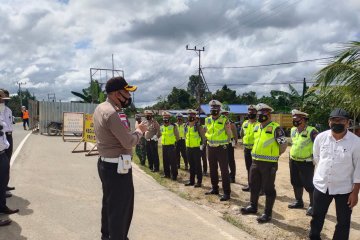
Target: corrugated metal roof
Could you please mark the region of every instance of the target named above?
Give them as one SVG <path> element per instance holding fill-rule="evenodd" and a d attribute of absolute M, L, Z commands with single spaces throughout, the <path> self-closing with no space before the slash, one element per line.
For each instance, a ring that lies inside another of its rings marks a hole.
<path fill-rule="evenodd" d="M 247 114 L 248 112 L 248 105 L 238 104 L 228 104 L 230 105 L 226 105 L 229 107 L 230 113 L 239 114 Z M 210 114 L 210 106 L 207 104 L 202 104 L 201 107 L 202 111 L 206 114 Z"/>

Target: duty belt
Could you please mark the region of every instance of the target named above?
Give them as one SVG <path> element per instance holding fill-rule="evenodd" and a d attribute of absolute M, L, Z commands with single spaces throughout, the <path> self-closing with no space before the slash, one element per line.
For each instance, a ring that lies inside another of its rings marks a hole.
<path fill-rule="evenodd" d="M 119 158 L 112 158 L 100 157 L 100 160 L 104 162 L 113 163 L 118 163 L 119 162 Z"/>
<path fill-rule="evenodd" d="M 7 132 L 4 134 L 8 135 L 12 135 L 12 132 Z"/>

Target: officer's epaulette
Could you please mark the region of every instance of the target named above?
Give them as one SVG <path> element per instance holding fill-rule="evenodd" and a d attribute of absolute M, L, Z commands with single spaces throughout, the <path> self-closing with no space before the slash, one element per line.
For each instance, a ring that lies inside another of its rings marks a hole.
<path fill-rule="evenodd" d="M 273 126 L 267 126 L 266 129 L 266 133 L 272 133 L 273 130 Z"/>

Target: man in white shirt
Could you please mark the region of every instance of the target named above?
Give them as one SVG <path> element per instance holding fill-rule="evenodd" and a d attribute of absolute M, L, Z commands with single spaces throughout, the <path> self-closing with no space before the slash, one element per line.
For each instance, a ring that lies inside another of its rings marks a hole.
<path fill-rule="evenodd" d="M 9 145 L 8 149 L 5 150 L 7 156 L 9 161 L 10 161 L 12 156 L 13 150 L 13 140 L 12 136 L 13 128 L 13 119 L 12 110 L 7 106 L 6 105 L 9 100 L 10 100 L 9 96 L 9 92 L 4 89 L 2 90 L 7 98 L 8 99 L 4 99 L 4 103 L 0 103 L 0 112 L 2 112 L 4 116 L 4 120 L 6 124 L 6 126 L 4 126 L 3 132 L 5 133 L 7 141 L 8 141 Z M 8 191 L 15 190 L 15 187 L 9 187 L 8 184 L 6 190 Z M 6 197 L 10 197 L 13 195 L 7 191 L 6 196 Z"/>
<path fill-rule="evenodd" d="M 329 122 L 330 130 L 320 133 L 315 140 L 313 148 L 313 154 L 316 167 L 313 182 L 315 187 L 313 197 L 314 202 L 310 233 L 309 235 L 310 239 L 321 239 L 320 235 L 329 206 L 334 198 L 335 199 L 337 223 L 333 237 L 336 240 L 345 240 L 349 238 L 350 225 L 351 219 L 352 208 L 357 204 L 360 185 L 360 139 L 355 135 L 346 129 L 349 127 L 349 115 L 344 109 L 334 109 L 330 115 Z"/>

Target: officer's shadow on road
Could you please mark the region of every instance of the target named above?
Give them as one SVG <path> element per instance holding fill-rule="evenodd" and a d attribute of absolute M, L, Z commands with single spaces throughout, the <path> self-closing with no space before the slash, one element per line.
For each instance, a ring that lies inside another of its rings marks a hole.
<path fill-rule="evenodd" d="M 289 225 L 288 223 L 284 223 L 277 220 L 278 219 L 273 218 L 271 222 L 278 227 L 285 230 L 289 232 L 295 233 L 296 235 L 302 239 L 307 237 L 309 233 L 309 230 L 301 227 Z M 330 240 L 331 239 L 327 237 L 323 235 L 322 234 L 322 239 L 326 240 Z"/>
<path fill-rule="evenodd" d="M 20 226 L 17 222 L 12 221 L 10 225 L 9 226 L 1 227 L 0 235 L 0 239 L 13 240 L 27 240 L 28 238 L 21 235 L 22 228 Z"/>
<path fill-rule="evenodd" d="M 30 202 L 27 200 L 18 196 L 14 195 L 9 199 L 7 200 L 11 208 L 18 208 L 19 210 L 18 214 L 23 216 L 32 214 L 33 212 L 33 210 L 29 208 Z"/>

